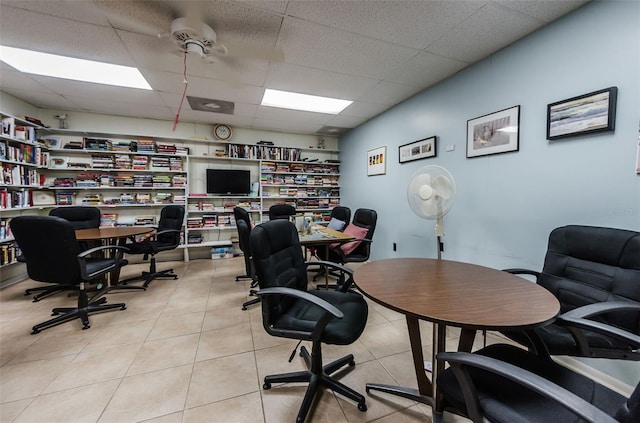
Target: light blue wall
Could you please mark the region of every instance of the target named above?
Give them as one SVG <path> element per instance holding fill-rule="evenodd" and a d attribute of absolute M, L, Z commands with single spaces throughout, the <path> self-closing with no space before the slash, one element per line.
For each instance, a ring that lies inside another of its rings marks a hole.
<path fill-rule="evenodd" d="M 445 217 L 444 258 L 469 262 L 496 268 L 521 267 L 541 269 L 549 233 L 554 227 L 570 224 L 596 225 L 640 230 L 640 176 L 635 173 L 640 115 L 640 1 L 597 1 L 584 7 L 432 88 L 425 91 L 350 132 L 340 140 L 342 163 L 341 193 L 344 204 L 352 208 L 364 207 L 376 209 L 379 217 L 372 252 L 372 259 L 395 257 L 436 257 L 435 222 L 416 217 L 407 204 L 406 187 L 413 173 L 423 166 L 435 164 L 447 168 L 456 179 L 457 195 L 453 209 Z M 618 86 L 616 129 L 614 133 L 551 142 L 546 140 L 546 105 L 551 103 L 611 86 Z M 466 120 L 515 106 L 521 105 L 520 152 L 466 159 Z M 439 136 L 437 158 L 398 164 L 398 146 L 433 135 Z M 638 363 L 610 363 L 601 360 L 590 364 L 630 385 L 636 385 L 640 372 Z M 385 175 L 368 177 L 366 167 L 367 150 L 386 145 L 389 160 Z M 445 152 L 444 146 L 455 143 L 455 152 Z M 395 241 L 399 251 L 391 251 Z"/>
<path fill-rule="evenodd" d="M 415 96 L 345 135 L 340 142 L 342 165 L 342 202 L 352 208 L 365 207 L 377 210 L 379 217 L 371 258 L 436 257 L 435 222 L 416 217 L 406 202 L 406 187 L 413 173 L 424 165 L 442 165 L 453 174 L 458 189 L 454 207 L 445 217 L 445 258 L 476 263 L 498 268 L 519 267 L 541 268 L 544 256 L 548 233 L 555 227 L 567 224 L 599 225 L 640 230 L 640 176 L 634 172 L 640 114 L 640 3 L 633 1 L 605 1 L 591 3 L 451 78 Z M 604 88 L 618 86 L 616 132 L 551 142 L 546 140 L 546 104 Z M 517 152 L 466 159 L 466 120 L 516 105 L 521 105 L 520 148 Z M 398 164 L 398 146 L 433 135 L 438 137 L 438 157 Z M 367 177 L 366 150 L 386 145 L 388 161 L 386 175 Z M 446 152 L 444 146 L 455 143 L 455 152 Z M 399 246 L 396 253 L 391 249 L 394 241 Z"/>

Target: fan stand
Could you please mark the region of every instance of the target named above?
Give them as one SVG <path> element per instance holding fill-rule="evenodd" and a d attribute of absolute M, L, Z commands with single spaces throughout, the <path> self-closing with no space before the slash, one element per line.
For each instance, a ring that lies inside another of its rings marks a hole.
<path fill-rule="evenodd" d="M 438 260 L 442 260 L 442 253 L 444 250 L 444 243 L 442 242 L 442 238 L 444 235 L 444 229 L 442 209 L 441 202 L 439 198 L 437 198 L 436 206 L 437 208 L 437 217 L 435 229 L 437 240 L 437 256 Z"/>

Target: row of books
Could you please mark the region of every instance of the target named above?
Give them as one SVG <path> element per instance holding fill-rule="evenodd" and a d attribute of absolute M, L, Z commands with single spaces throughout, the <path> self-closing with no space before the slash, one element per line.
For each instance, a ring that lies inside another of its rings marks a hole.
<path fill-rule="evenodd" d="M 12 117 L 4 117 L 1 122 L 1 134 L 6 137 L 13 138 L 17 140 L 31 142 L 37 142 L 37 137 L 35 127 L 24 125 L 16 121 L 16 119 Z"/>
<path fill-rule="evenodd" d="M 19 162 L 40 166 L 48 166 L 49 164 L 50 157 L 48 152 L 43 152 L 42 148 L 37 146 L 25 144 L 12 145 L 0 140 L 0 160 Z"/>
<path fill-rule="evenodd" d="M 11 191 L 0 189 L 0 209 L 9 209 L 29 207 L 33 205 L 32 199 L 32 195 L 30 191 L 24 191 L 20 190 L 16 191 Z"/>
<path fill-rule="evenodd" d="M 185 155 L 189 155 L 189 148 L 184 146 L 176 146 L 175 144 L 157 143 L 151 139 L 141 139 L 128 141 L 124 140 L 112 140 L 103 138 L 85 137 L 81 141 L 73 140 L 65 142 L 64 149 L 83 149 L 95 151 L 110 151 L 133 152 L 158 153 L 165 154 Z M 7 135 L 8 136 L 18 138 L 16 135 Z M 3 126 L 3 135 L 4 133 L 4 124 Z M 11 130 L 7 129 L 8 133 Z"/>
<path fill-rule="evenodd" d="M 173 187 L 181 188 L 186 187 L 187 180 L 186 175 L 176 175 L 170 176 L 166 175 L 138 174 L 131 175 L 127 174 L 112 174 L 93 172 L 81 172 L 75 178 L 67 177 L 58 177 L 53 180 L 53 186 L 58 188 L 63 187 L 81 187 L 86 188 L 109 187 L 124 187 L 147 188 L 164 188 Z M 44 179 L 42 179 L 40 184 L 44 184 Z M 13 165 L 5 164 L 9 167 Z"/>
<path fill-rule="evenodd" d="M 17 257 L 21 254 L 17 244 L 12 243 L 10 244 L 4 244 L 0 246 L 0 265 L 3 265 L 15 262 Z"/>
<path fill-rule="evenodd" d="M 266 162 L 261 162 L 261 173 L 271 173 L 275 172 L 282 173 L 319 173 L 323 174 L 330 173 L 335 174 L 339 173 L 339 165 L 328 165 L 317 163 L 298 163 Z"/>
<path fill-rule="evenodd" d="M 233 158 L 258 159 L 269 160 L 279 160 L 296 161 L 301 159 L 301 153 L 300 149 L 294 148 L 257 145 L 228 144 L 228 157 Z"/>
<path fill-rule="evenodd" d="M 12 218 L 0 218 L 0 241 L 11 237 L 11 232 L 9 223 L 11 219 Z"/>
<path fill-rule="evenodd" d="M 260 183 L 263 185 L 293 185 L 324 186 L 339 186 L 339 177 L 334 175 L 312 175 L 302 174 L 298 175 L 288 174 L 283 175 L 274 173 L 272 174 L 261 174 L 260 179 Z"/>
<path fill-rule="evenodd" d="M 340 197 L 339 189 L 335 189 L 331 190 L 325 189 L 307 188 L 283 187 L 279 189 L 279 196 L 305 198 L 309 197 Z"/>
<path fill-rule="evenodd" d="M 17 164 L 7 163 L 2 163 L 2 183 L 6 185 L 19 186 L 41 186 L 44 182 L 44 175 L 39 173 L 35 168 Z"/>
<path fill-rule="evenodd" d="M 207 228 L 235 225 L 235 218 L 231 215 L 205 214 L 199 217 L 187 217 L 186 224 L 188 229 Z"/>

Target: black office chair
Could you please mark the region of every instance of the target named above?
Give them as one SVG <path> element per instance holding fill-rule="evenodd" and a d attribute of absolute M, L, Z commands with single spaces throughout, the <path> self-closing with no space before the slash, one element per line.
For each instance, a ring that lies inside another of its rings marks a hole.
<path fill-rule="evenodd" d="M 69 308 L 54 308 L 51 314 L 57 317 L 33 326 L 32 335 L 42 330 L 78 318 L 82 320 L 84 330 L 90 327 L 88 314 L 115 309 L 125 310 L 125 303 L 106 304 L 106 298 L 98 294 L 89 300 L 84 285 L 89 282 L 97 282 L 107 273 L 121 266 L 122 255 L 126 248 L 118 246 L 99 246 L 83 252 L 79 247 L 72 224 L 64 219 L 53 216 L 19 216 L 11 220 L 12 232 L 24 256 L 29 277 L 33 280 L 77 287 L 79 292 L 77 307 Z M 99 257 L 99 252 L 108 252 L 111 257 Z"/>
<path fill-rule="evenodd" d="M 296 213 L 295 207 L 293 205 L 283 204 L 277 204 L 270 207 L 268 212 L 269 220 L 284 219 L 289 220 L 292 215 L 293 217 Z"/>
<path fill-rule="evenodd" d="M 438 353 L 437 360 L 447 360 L 451 366 L 438 376 L 437 385 L 443 399 L 442 409 L 467 416 L 475 423 L 493 422 L 498 423 L 546 423 L 551 422 L 632 423 L 640 421 L 640 381 L 629 399 L 581 374 L 575 372 L 554 362 L 548 355 L 539 355 L 512 345 L 496 344 L 483 348 L 475 353 L 455 352 Z M 623 339 L 625 343 L 640 348 L 640 336 L 606 325 L 601 325 L 600 330 L 604 333 L 608 331 L 610 336 Z M 591 325 L 586 319 L 575 319 L 586 324 Z M 441 419 L 441 414 L 434 415 L 434 421 Z"/>
<path fill-rule="evenodd" d="M 235 277 L 236 282 L 242 279 L 253 279 L 253 272 L 250 258 L 249 241 L 249 234 L 252 226 L 250 216 L 246 209 L 239 207 L 235 207 L 233 210 L 236 226 L 241 221 L 245 223 L 245 227 L 249 229 L 249 233 L 244 233 L 244 237 L 242 236 L 240 228 L 238 226 L 238 236 L 240 249 L 243 253 L 245 266 L 245 272 L 243 275 L 239 275 Z"/>
<path fill-rule="evenodd" d="M 97 228 L 100 226 L 101 218 L 101 213 L 98 208 L 89 206 L 74 206 L 70 207 L 60 207 L 52 209 L 49 213 L 50 216 L 54 216 L 62 218 L 70 222 L 74 230 L 80 229 Z M 78 286 L 65 284 L 50 284 L 40 287 L 29 288 L 25 290 L 25 296 L 30 295 L 35 292 L 40 292 L 33 297 L 33 302 L 38 302 L 39 300 L 60 292 L 69 290 L 76 291 Z M 83 251 L 96 246 L 100 244 L 92 244 L 85 241 L 79 241 L 80 249 Z M 20 256 L 16 259 L 21 262 L 25 262 L 24 257 Z"/>
<path fill-rule="evenodd" d="M 235 206 L 234 211 L 239 240 L 239 245 L 244 257 L 245 270 L 246 274 L 242 275 L 236 276 L 235 280 L 238 281 L 242 279 L 251 279 L 252 281 L 250 285 L 250 295 L 256 295 L 256 288 L 259 284 L 255 275 L 255 270 L 252 262 L 249 239 L 250 239 L 251 228 L 251 224 L 248 212 L 244 208 L 236 207 Z M 260 302 L 260 298 L 259 297 L 243 302 L 242 310 L 247 310 L 247 307 Z"/>
<path fill-rule="evenodd" d="M 561 304 L 561 316 L 570 311 L 572 316 L 589 317 L 590 327 L 585 324 L 575 328 L 569 320 L 560 319 L 555 323 L 535 330 L 533 335 L 522 332 L 504 332 L 506 336 L 532 349 L 547 349 L 551 355 L 562 355 L 640 360 L 640 351 L 631 347 L 622 340 L 596 331 L 597 326 L 604 323 L 620 328 L 635 334 L 640 334 L 640 312 L 634 311 L 640 303 L 640 233 L 627 230 L 599 227 L 570 225 L 554 229 L 550 235 L 544 265 L 541 272 L 522 269 L 507 269 L 510 273 L 534 275 L 538 283 L 554 294 Z"/>
<path fill-rule="evenodd" d="M 351 208 L 344 206 L 336 206 L 331 210 L 330 219 L 328 227 L 335 230 L 342 231 L 345 229 L 350 222 L 351 218 Z M 331 223 L 335 221 L 337 223 Z M 338 226 L 332 226 L 333 224 Z"/>
<path fill-rule="evenodd" d="M 377 211 L 370 209 L 360 208 L 355 211 L 351 224 L 346 227 L 343 232 L 353 234 L 355 237 L 354 241 L 328 248 L 328 257 L 324 257 L 324 253 L 321 248 L 317 253 L 322 260 L 343 264 L 361 262 L 366 262 L 370 256 L 371 245 L 375 231 L 377 222 Z M 328 273 L 338 278 L 338 284 L 342 284 L 344 280 L 345 275 L 340 272 L 331 271 Z M 314 282 L 323 272 L 319 272 L 313 278 Z"/>
<path fill-rule="evenodd" d="M 345 283 L 339 291 L 319 290 L 307 291 L 307 279 L 306 266 L 315 262 L 305 262 L 295 225 L 285 220 L 274 220 L 257 225 L 251 232 L 250 245 L 260 289 L 257 294 L 261 299 L 262 306 L 263 326 L 270 335 L 313 342 L 311 355 L 303 345 L 300 353 L 310 370 L 265 376 L 263 388 L 270 389 L 273 383 L 292 382 L 309 382 L 296 422 L 304 421 L 321 385 L 357 402 L 359 411 L 367 410 L 364 396 L 351 389 L 329 375 L 346 365 L 355 366 L 354 358 L 351 354 L 324 366 L 322 360 L 321 343 L 344 345 L 352 344 L 363 331 L 367 322 L 368 307 L 362 296 L 349 290 L 349 284 Z M 351 271 L 345 267 L 344 271 L 352 275 Z M 325 263 L 335 267 L 340 266 L 330 263 Z"/>
<path fill-rule="evenodd" d="M 180 243 L 180 236 L 185 213 L 184 207 L 179 205 L 169 205 L 163 207 L 161 211 L 159 223 L 157 228 L 151 236 L 140 241 L 127 244 L 129 250 L 128 254 L 143 254 L 143 260 L 150 259 L 150 268 L 149 272 L 143 271 L 141 275 L 126 279 L 119 283 L 126 285 L 130 282 L 144 280 L 143 287 L 147 288 L 151 281 L 157 278 L 165 278 L 176 279 L 179 277 L 173 272 L 173 268 L 160 271 L 156 270 L 156 264 L 155 255 L 160 252 L 172 250 L 178 247 Z"/>

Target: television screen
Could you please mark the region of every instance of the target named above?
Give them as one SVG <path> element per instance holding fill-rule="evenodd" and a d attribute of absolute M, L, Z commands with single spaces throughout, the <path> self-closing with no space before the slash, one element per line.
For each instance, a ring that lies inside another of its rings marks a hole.
<path fill-rule="evenodd" d="M 236 194 L 245 195 L 250 193 L 251 186 L 250 181 L 250 170 L 226 169 L 206 169 L 206 186 L 208 194 L 223 194 L 221 195 Z"/>

